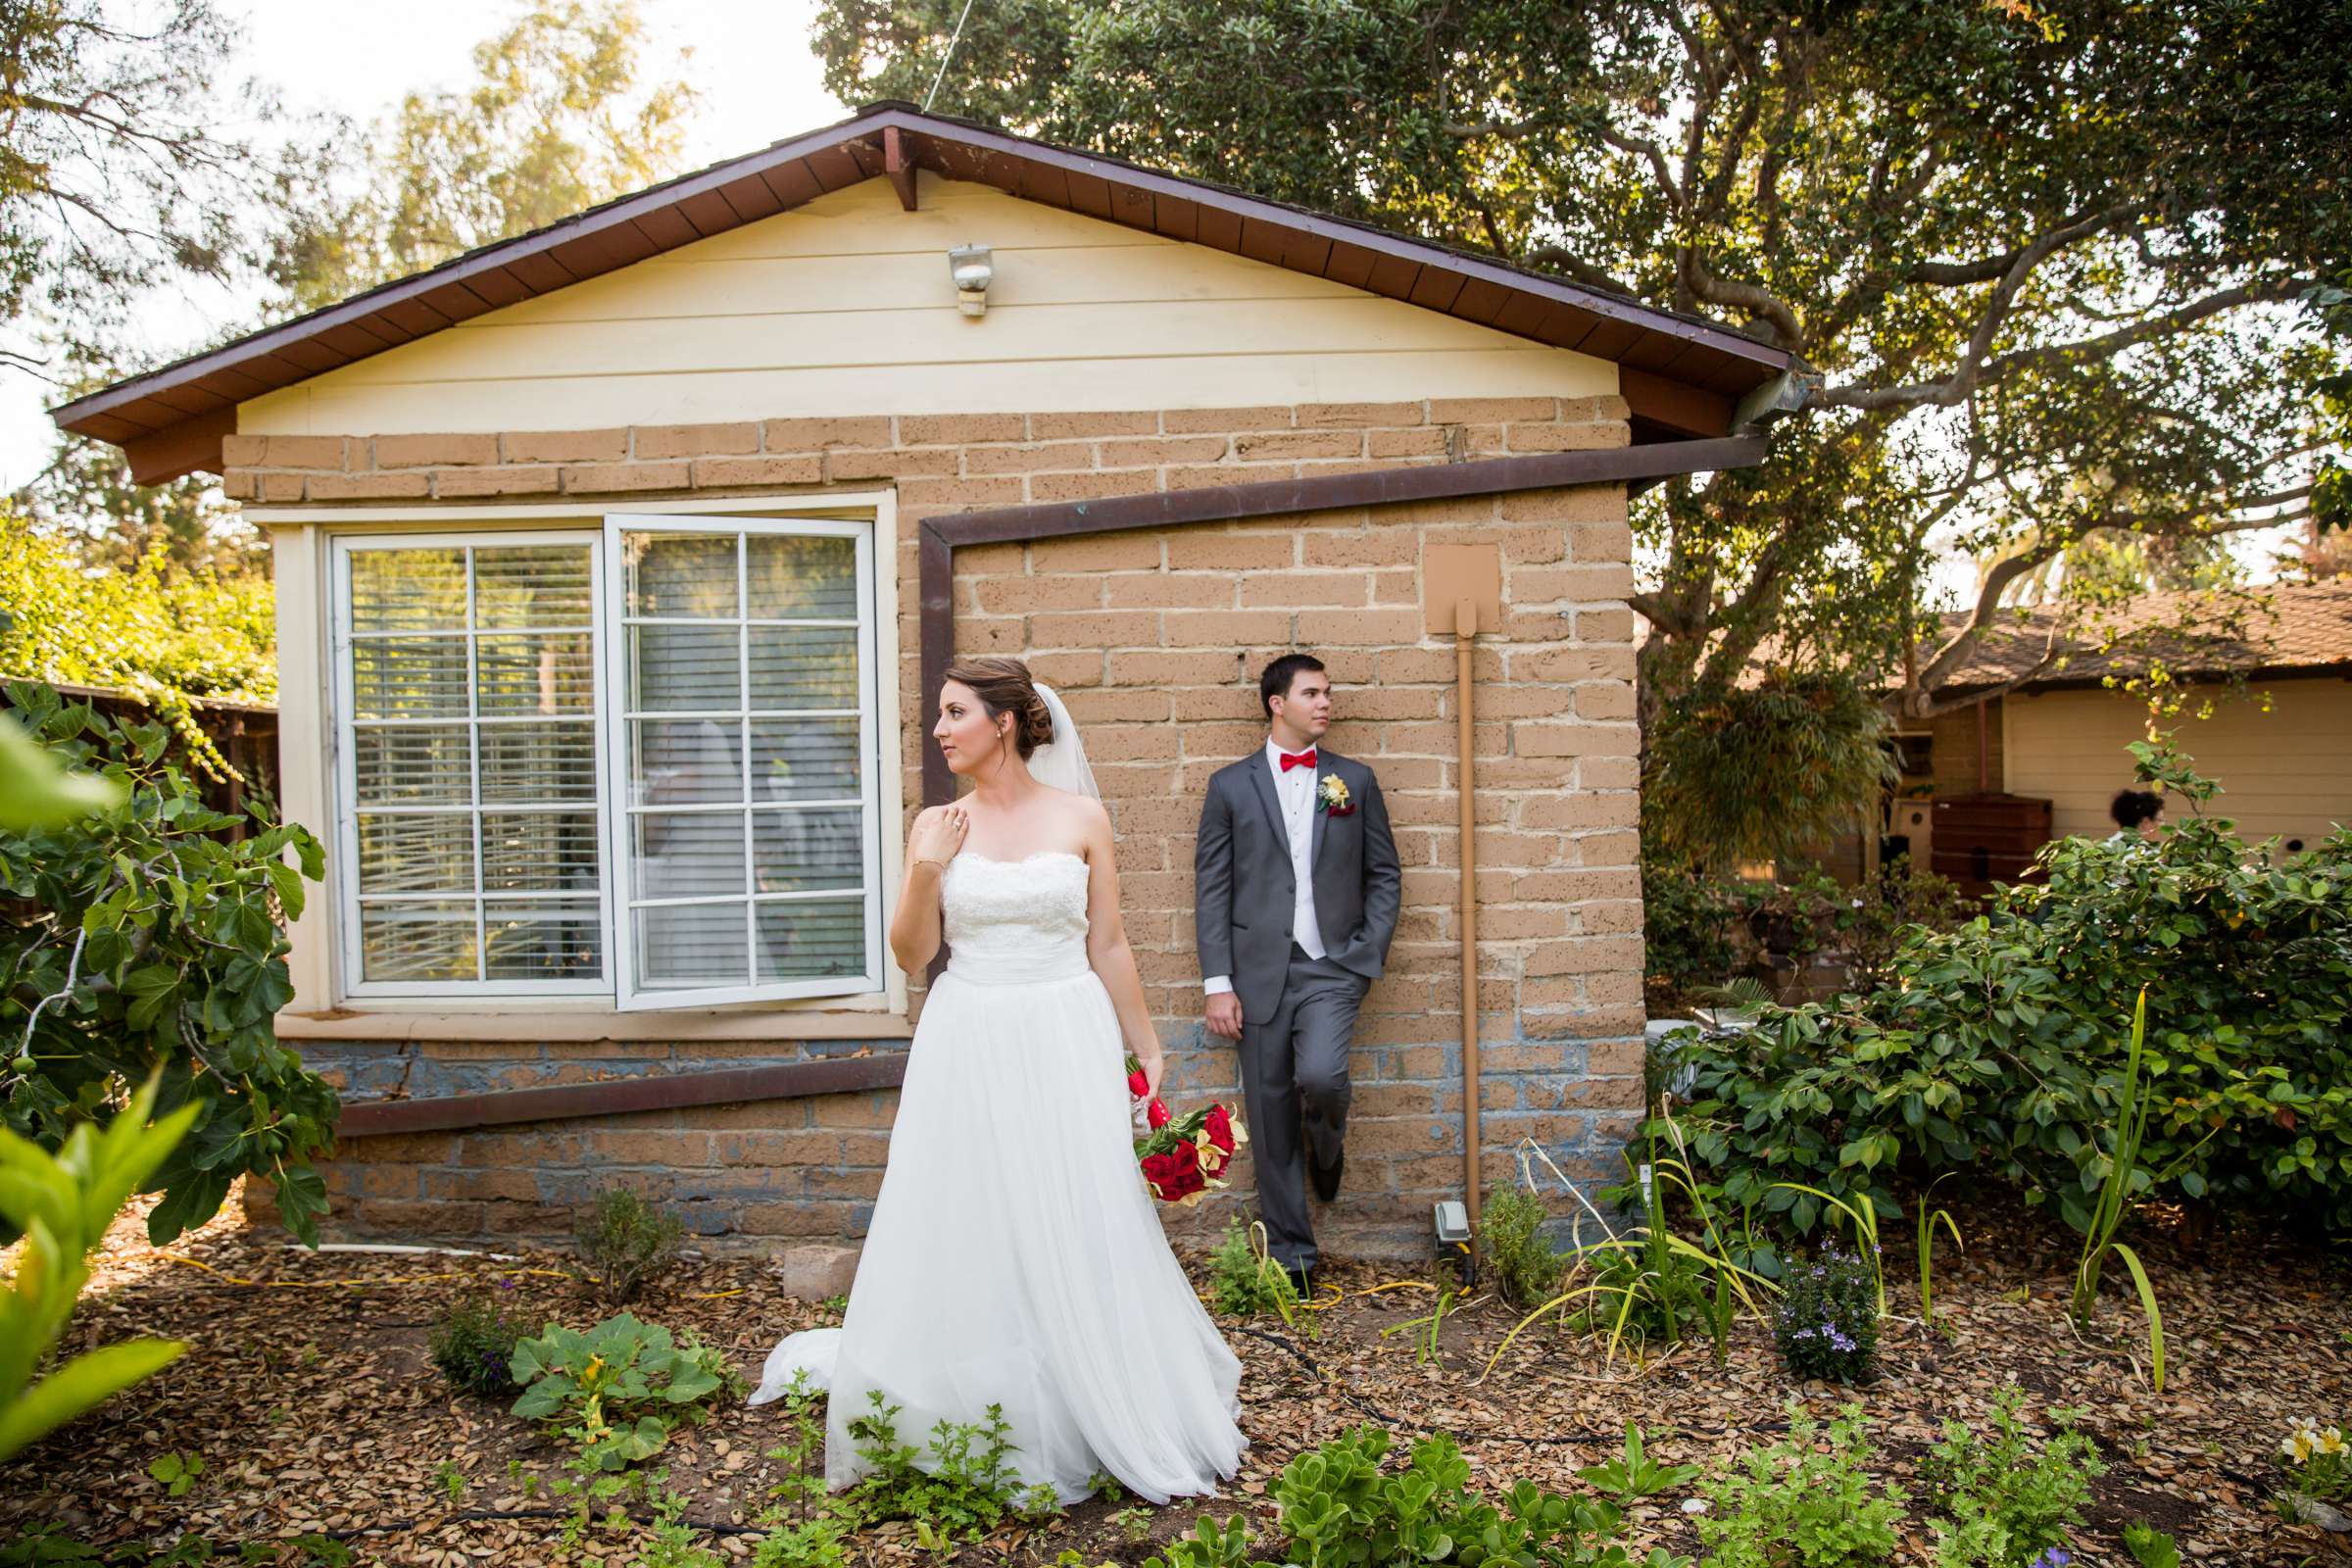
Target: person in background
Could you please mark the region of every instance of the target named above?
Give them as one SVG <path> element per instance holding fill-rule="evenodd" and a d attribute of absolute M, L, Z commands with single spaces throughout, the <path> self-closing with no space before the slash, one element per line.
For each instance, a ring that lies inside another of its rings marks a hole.
<path fill-rule="evenodd" d="M 2111 803 L 2110 813 L 2117 826 L 2117 832 L 2111 836 L 2111 842 L 2132 839 L 2152 839 L 2162 824 L 2164 805 L 2161 795 L 2153 791 L 2128 788 L 2118 792 Z"/>

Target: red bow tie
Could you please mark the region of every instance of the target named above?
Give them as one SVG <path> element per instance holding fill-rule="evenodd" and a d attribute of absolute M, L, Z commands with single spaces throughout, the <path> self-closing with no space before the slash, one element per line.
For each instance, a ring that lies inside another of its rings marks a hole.
<path fill-rule="evenodd" d="M 1317 753 L 1313 749 L 1298 754 L 1278 753 L 1280 766 L 1285 773 L 1295 766 L 1313 767 L 1317 765 Z"/>

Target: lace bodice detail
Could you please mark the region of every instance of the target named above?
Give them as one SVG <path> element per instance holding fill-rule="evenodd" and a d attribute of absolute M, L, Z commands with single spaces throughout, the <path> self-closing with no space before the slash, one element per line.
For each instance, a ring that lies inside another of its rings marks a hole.
<path fill-rule="evenodd" d="M 964 852 L 952 858 L 941 881 L 943 935 L 951 951 L 950 971 L 982 983 L 1015 983 L 1085 970 L 1089 867 L 1084 858 L 1064 852 L 1048 852 L 1015 860 L 996 860 Z"/>

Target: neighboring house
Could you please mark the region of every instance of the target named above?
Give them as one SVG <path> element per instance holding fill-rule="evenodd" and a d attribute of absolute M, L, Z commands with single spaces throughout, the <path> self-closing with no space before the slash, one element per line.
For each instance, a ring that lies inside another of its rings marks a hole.
<path fill-rule="evenodd" d="M 1329 661 L 1344 715 L 1328 743 L 1380 770 L 1405 862 L 1404 909 L 1390 967 L 1363 1013 L 1348 1180 L 1332 1228 L 1409 1242 L 1463 1181 L 1453 643 L 1428 631 L 1417 574 L 1426 546 L 1479 542 L 1500 553 L 1505 615 L 1477 651 L 1481 1036 L 1490 1178 L 1527 1136 L 1580 1174 L 1611 1177 L 1641 1103 L 1642 1005 L 1628 487 L 1761 459 L 1735 420 L 1787 393 L 1787 357 L 1730 329 L 1459 252 L 890 104 L 631 197 L 66 405 L 58 423 L 122 445 L 143 480 L 212 469 L 271 538 L 277 572 L 285 807 L 333 845 L 328 883 L 293 932 L 297 998 L 279 1031 L 348 1088 L 332 1233 L 560 1236 L 596 1186 L 623 1181 L 677 1206 L 713 1245 L 860 1234 L 876 1190 L 922 979 L 896 971 L 883 940 L 910 812 L 952 786 L 926 732 L 950 652 L 1019 653 L 1069 696 L 1116 821 L 1129 927 L 1179 1096 L 1235 1092 L 1233 1052 L 1202 1034 L 1191 917 L 1193 831 L 1207 775 L 1262 739 L 1253 676 L 1278 652 L 1313 648 Z M 989 247 L 985 294 L 950 276 L 953 247 Z"/>
<path fill-rule="evenodd" d="M 2051 834 L 2103 836 L 2114 829 L 2108 810 L 2116 792 L 2134 785 L 2129 742 L 2146 739 L 2151 726 L 2146 692 L 2116 683 L 2140 681 L 2158 664 L 2190 695 L 2178 717 L 2162 719 L 2199 771 L 2225 787 L 2213 810 L 2233 819 L 2247 841 L 2278 837 L 2288 851 L 2316 845 L 2337 824 L 2352 823 L 2352 577 L 2256 589 L 2263 602 L 2239 612 L 2197 596 L 2148 595 L 2102 622 L 2098 638 L 2059 631 L 2054 612 L 2006 618 L 1957 672 L 1938 700 L 1962 705 L 1932 719 L 1903 724 L 1906 782 L 1931 785 L 1936 798 L 1973 795 L 1983 788 L 2048 804 Z"/>

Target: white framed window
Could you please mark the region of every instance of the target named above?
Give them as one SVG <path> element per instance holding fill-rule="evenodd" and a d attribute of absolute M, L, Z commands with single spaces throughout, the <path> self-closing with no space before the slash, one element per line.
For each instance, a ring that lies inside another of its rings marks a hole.
<path fill-rule="evenodd" d="M 616 733 L 615 935 L 621 1007 L 712 1004 L 877 986 L 881 896 L 871 530 L 858 523 L 622 514 L 607 518 L 609 665 Z"/>
<path fill-rule="evenodd" d="M 613 514 L 598 528 L 336 537 L 330 559 L 340 991 L 365 998 L 604 997 L 624 1010 L 867 993 L 883 989 L 880 756 L 873 524 L 838 518 Z"/>

